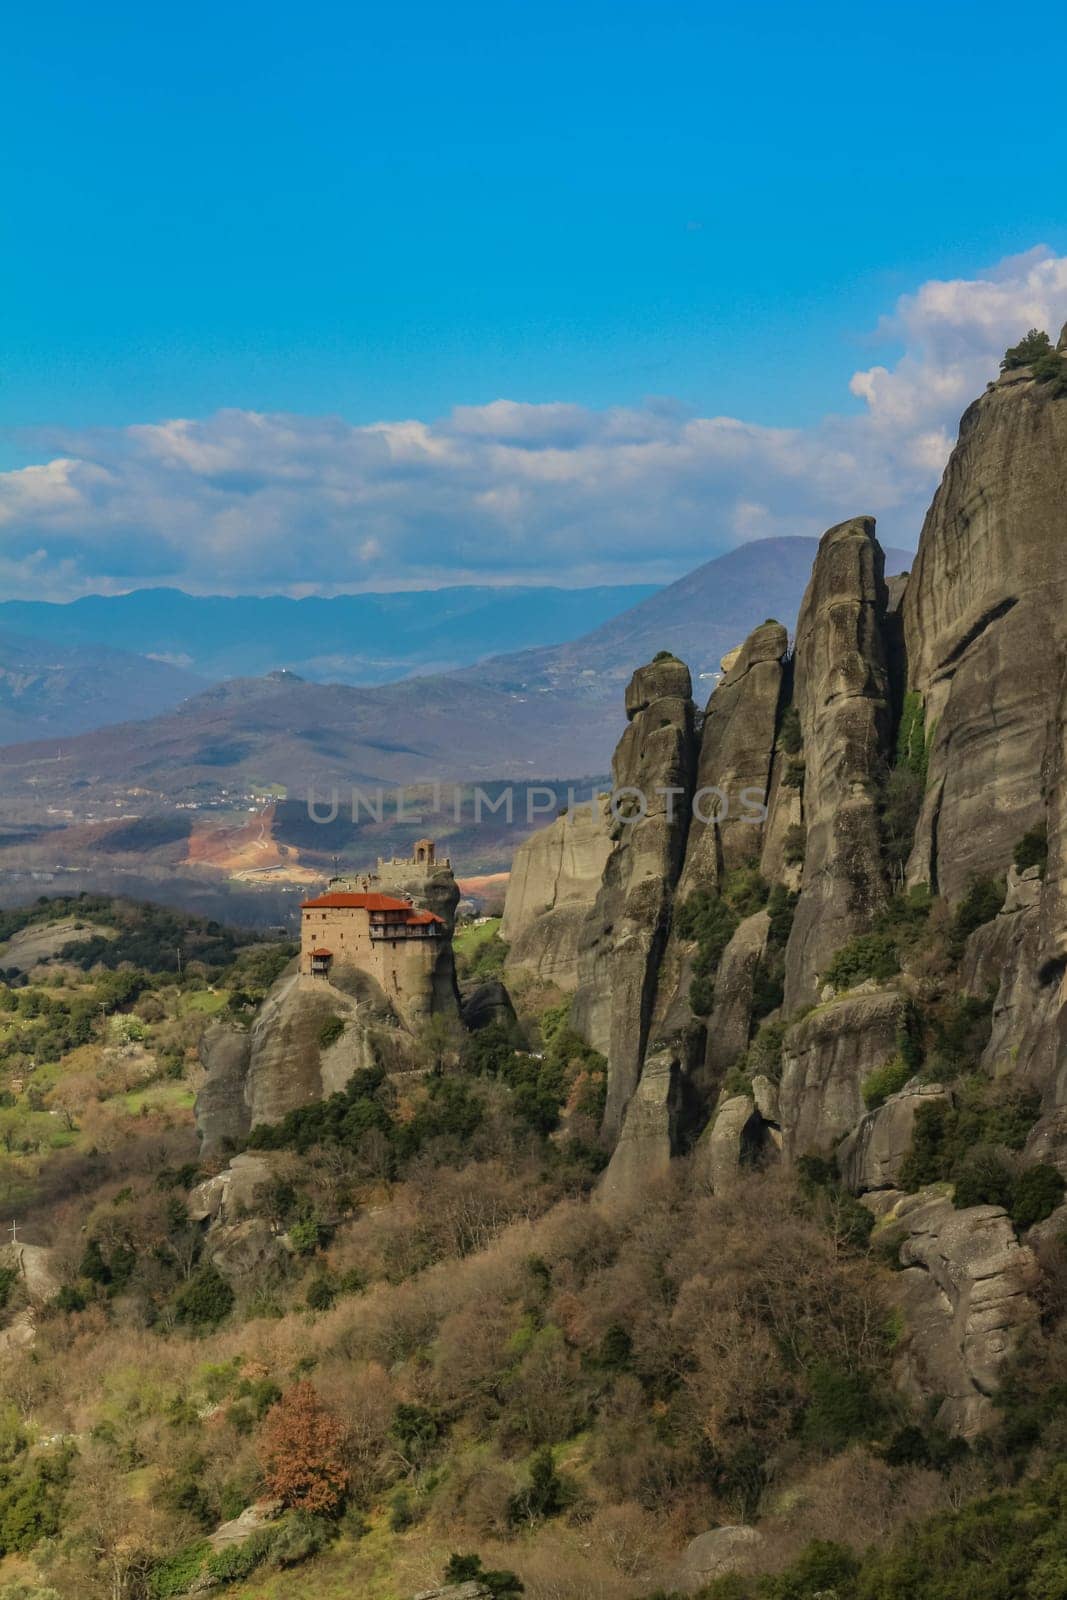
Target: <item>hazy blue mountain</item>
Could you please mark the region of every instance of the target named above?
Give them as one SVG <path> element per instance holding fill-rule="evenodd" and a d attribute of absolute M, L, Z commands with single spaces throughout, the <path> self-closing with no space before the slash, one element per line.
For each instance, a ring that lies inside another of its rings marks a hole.
<path fill-rule="evenodd" d="M 68 646 L 52 641 L 22 636 L 0 628 L 0 744 L 71 736 L 123 720 L 152 717 L 172 709 L 205 687 L 204 679 L 168 663 L 145 659 L 101 644 Z"/>
<path fill-rule="evenodd" d="M 66 604 L 14 600 L 0 604 L 0 627 L 67 644 L 112 644 L 120 638 L 125 648 L 164 659 L 209 678 L 260 676 L 285 668 L 314 681 L 373 685 L 420 673 L 451 670 L 503 651 L 562 643 L 622 612 L 655 592 L 650 584 L 577 589 L 467 586 L 389 594 L 352 594 L 326 598 L 192 596 L 175 589 L 147 589 L 120 596 L 91 596 Z"/>
<path fill-rule="evenodd" d="M 667 648 L 691 667 L 696 701 L 704 703 L 714 684 L 723 654 L 741 643 L 753 628 L 772 617 L 793 629 L 819 543 L 817 538 L 789 537 L 753 541 L 713 559 L 578 638 L 552 647 L 513 651 L 464 670 L 459 677 L 513 693 L 554 692 L 621 703 L 622 689 L 635 667 Z M 891 548 L 886 551 L 886 576 L 910 569 L 912 552 Z"/>

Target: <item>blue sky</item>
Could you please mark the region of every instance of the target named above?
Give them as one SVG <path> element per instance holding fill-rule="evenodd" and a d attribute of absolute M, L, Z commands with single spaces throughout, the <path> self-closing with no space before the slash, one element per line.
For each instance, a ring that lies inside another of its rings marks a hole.
<path fill-rule="evenodd" d="M 812 429 L 829 415 L 865 412 L 851 375 L 908 353 L 893 308 L 927 282 L 970 281 L 1042 243 L 1055 258 L 1067 255 L 1067 128 L 1059 82 L 1067 33 L 1060 7 L 791 5 L 583 4 L 336 5 L 19 7 L 5 27 L 0 409 L 6 467 L 85 453 L 85 432 L 210 417 L 221 410 L 344 419 L 355 426 L 415 417 L 426 422 L 501 399 L 595 410 L 668 405 L 691 416 L 744 418 L 769 429 Z M 7 554 L 22 561 L 40 530 L 22 510 Z M 70 558 L 68 540 L 38 543 L 50 569 Z M 368 550 L 381 533 L 356 527 L 352 548 Z M 408 552 L 376 581 L 404 582 Z M 70 566 L 63 582 L 77 590 L 90 577 Z M 347 581 L 374 584 L 373 562 Z"/>

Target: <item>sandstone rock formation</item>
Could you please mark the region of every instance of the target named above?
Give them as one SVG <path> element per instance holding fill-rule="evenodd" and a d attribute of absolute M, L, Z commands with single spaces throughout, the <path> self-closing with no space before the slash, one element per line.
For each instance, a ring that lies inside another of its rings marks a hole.
<path fill-rule="evenodd" d="M 1067 640 L 1067 569 L 1064 562 L 1064 520 L 1067 503 L 1067 406 L 1023 367 L 1007 373 L 964 413 L 957 443 L 924 524 L 903 607 L 909 685 L 923 698 L 930 748 L 929 786 L 909 868 L 910 880 L 932 882 L 953 901 L 959 898 L 972 874 L 1003 874 L 1019 837 L 1045 815 L 1042 776 L 1049 771 L 1049 732 L 1060 696 L 1063 648 Z"/>
<path fill-rule="evenodd" d="M 829 1155 L 835 1146 L 864 1117 L 863 1083 L 875 1069 L 884 1065 L 896 1051 L 898 1034 L 905 1020 L 907 1002 L 899 992 L 873 989 L 852 991 L 819 1007 L 788 1030 L 784 1039 L 779 1109 L 785 1152 L 790 1159 L 803 1154 Z"/>
<path fill-rule="evenodd" d="M 742 1573 L 753 1571 L 765 1538 L 756 1528 L 745 1525 L 726 1525 L 701 1534 L 688 1543 L 673 1579 L 672 1587 L 685 1594 L 698 1593 L 714 1580 L 735 1572 Z"/>
<path fill-rule="evenodd" d="M 864 1115 L 837 1148 L 838 1169 L 843 1183 L 855 1194 L 899 1188 L 901 1168 L 911 1146 L 917 1108 L 929 1100 L 946 1098 L 944 1089 L 938 1084 L 925 1084 L 914 1078 L 899 1092 L 888 1097 L 882 1105 Z"/>
<path fill-rule="evenodd" d="M 751 1023 L 753 986 L 757 968 L 766 948 L 770 919 L 766 910 L 755 913 L 740 923 L 723 953 L 715 978 L 713 1006 L 708 1019 L 705 1060 L 707 1083 L 714 1084 L 721 1082 L 723 1074 L 740 1059 L 747 1046 Z"/>
<path fill-rule="evenodd" d="M 206 1031 L 200 1050 L 206 1077 L 197 1099 L 197 1122 L 203 1156 L 215 1159 L 259 1122 L 277 1122 L 289 1112 L 342 1089 L 354 1072 L 411 1048 L 412 1038 L 401 1027 L 383 992 L 367 975 L 346 969 L 336 983 L 322 979 L 308 981 L 289 971 L 272 988 L 248 1029 L 219 1023 Z M 322 1030 L 336 1019 L 345 1025 L 338 1037 L 324 1044 Z"/>
<path fill-rule="evenodd" d="M 818 997 L 819 977 L 836 951 L 853 935 L 865 930 L 887 896 L 873 786 L 887 758 L 892 721 L 886 629 L 887 599 L 882 551 L 874 535 L 874 519 L 861 517 L 832 528 L 824 535 L 798 620 L 795 659 L 795 698 L 803 736 L 806 767 L 803 804 L 806 841 L 802 895 L 787 951 L 785 1008 L 788 1013 Z"/>
<path fill-rule="evenodd" d="M 717 1194 L 726 1193 L 735 1182 L 745 1160 L 755 1156 L 762 1143 L 761 1121 L 753 1099 L 746 1094 L 727 1097 L 719 1106 L 712 1121 L 701 1137 L 693 1156 L 693 1171 L 698 1181 L 705 1183 Z"/>
<path fill-rule="evenodd" d="M 576 807 L 527 839 L 517 850 L 511 868 L 500 935 L 508 945 L 508 968 L 572 993 L 578 984 L 578 947 L 583 925 L 595 904 L 606 864 L 612 849 L 610 801 L 605 795 L 592 807 L 587 803 Z"/>
<path fill-rule="evenodd" d="M 929 1190 L 902 1197 L 885 1213 L 880 1226 L 901 1228 L 900 1260 L 904 1270 L 895 1275 L 894 1286 L 903 1315 L 905 1329 L 897 1365 L 901 1385 L 920 1405 L 939 1400 L 935 1421 L 947 1430 L 970 1438 L 989 1424 L 993 1415 L 993 1397 L 1010 1360 L 1028 1331 L 1037 1329 L 1040 1314 L 1036 1294 L 1041 1275 L 1031 1250 L 1017 1241 L 1007 1216 L 999 1207 L 981 1206 L 957 1211 L 944 1193 Z"/>
<path fill-rule="evenodd" d="M 636 671 L 626 692 L 628 723 L 612 762 L 618 820 L 613 827 L 614 847 L 606 864 L 595 906 L 583 927 L 578 956 L 579 981 L 572 1012 L 575 1027 L 609 1062 L 604 1134 L 613 1143 L 618 1136 L 628 1102 L 638 1082 L 649 1033 L 659 963 L 666 940 L 672 891 L 683 862 L 695 755 L 694 714 L 688 668 L 668 656 Z"/>
<path fill-rule="evenodd" d="M 783 661 L 789 641 L 786 629 L 778 623 L 770 620 L 750 634 L 709 699 L 704 718 L 696 777 L 697 803 L 692 817 L 679 893 L 684 896 L 698 889 L 714 888 L 728 869 L 759 859 L 764 831 L 758 816 L 767 799 L 783 678 Z"/>
<path fill-rule="evenodd" d="M 598 1190 L 601 1200 L 620 1210 L 639 1197 L 650 1182 L 667 1176 L 672 1158 L 677 1152 L 679 1140 L 678 1126 L 682 1113 L 681 1062 L 669 1046 L 646 1055 L 639 1081 L 626 1109 L 625 1121 Z"/>
<path fill-rule="evenodd" d="M 488 1026 L 499 1024 L 514 1028 L 517 1024 L 515 1009 L 506 985 L 499 980 L 490 980 L 475 987 L 463 995 L 460 1011 L 460 1018 L 464 1026 L 471 1032 L 476 1032 Z"/>

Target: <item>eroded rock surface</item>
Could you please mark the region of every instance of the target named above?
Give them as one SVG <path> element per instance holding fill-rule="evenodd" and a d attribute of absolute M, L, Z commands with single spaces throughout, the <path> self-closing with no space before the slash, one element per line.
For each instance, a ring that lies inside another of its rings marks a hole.
<path fill-rule="evenodd" d="M 861 517 L 832 528 L 823 536 L 797 626 L 794 697 L 800 719 L 806 768 L 803 805 L 806 837 L 802 892 L 787 950 L 785 1008 L 788 1013 L 817 998 L 820 977 L 836 951 L 853 935 L 868 930 L 873 916 L 887 898 L 874 786 L 887 758 L 892 723 L 887 642 L 887 599 L 883 554 L 870 517 Z"/>
<path fill-rule="evenodd" d="M 303 978 L 290 970 L 270 990 L 249 1028 L 219 1023 L 206 1031 L 200 1052 L 206 1076 L 197 1099 L 196 1113 L 204 1157 L 215 1158 L 258 1123 L 279 1121 L 290 1111 L 315 1102 L 344 1087 L 355 1071 L 370 1067 L 390 1053 L 401 1052 L 412 1045 L 379 986 L 364 973 L 341 968 L 330 980 Z M 338 1037 L 325 1044 L 323 1030 L 336 1019 L 345 1025 Z"/>
<path fill-rule="evenodd" d="M 906 1013 L 906 1001 L 901 994 L 871 988 L 851 992 L 816 1009 L 788 1030 L 783 1047 L 779 1108 L 785 1151 L 791 1160 L 803 1154 L 827 1154 L 866 1114 L 862 1093 L 863 1081 L 892 1057 Z"/>
<path fill-rule="evenodd" d="M 508 967 L 571 993 L 578 985 L 578 950 L 583 924 L 595 905 L 604 870 L 613 846 L 608 796 L 603 796 L 592 809 L 588 803 L 574 808 L 523 842 L 513 858 L 500 934 L 508 946 Z"/>
<path fill-rule="evenodd" d="M 745 1525 L 727 1525 L 700 1534 L 689 1543 L 682 1557 L 673 1581 L 673 1587 L 684 1593 L 698 1593 L 714 1580 L 732 1573 L 746 1573 L 755 1569 L 765 1539 L 758 1529 Z"/>
<path fill-rule="evenodd" d="M 916 1115 L 920 1106 L 932 1100 L 944 1100 L 946 1095 L 943 1087 L 913 1079 L 899 1092 L 888 1097 L 882 1105 L 866 1113 L 844 1139 L 837 1149 L 838 1167 L 842 1181 L 855 1194 L 899 1187 L 903 1163 L 910 1150 Z"/>
<path fill-rule="evenodd" d="M 904 1231 L 899 1255 L 904 1270 L 894 1275 L 893 1286 L 906 1323 L 898 1360 L 898 1379 L 919 1405 L 940 1398 L 935 1420 L 947 1430 L 970 1438 L 993 1421 L 993 1398 L 1008 1364 L 1026 1333 L 1037 1328 L 1040 1314 L 1036 1297 L 1041 1274 L 1032 1251 L 1017 1241 L 1007 1214 L 998 1207 L 982 1206 L 956 1211 L 947 1195 L 935 1189 L 904 1196 L 883 1215 L 882 1227 L 893 1226 Z"/>
<path fill-rule="evenodd" d="M 1044 815 L 1041 773 L 1046 766 L 1048 733 L 1060 694 L 1063 646 L 1067 638 L 1067 568 L 1063 559 L 1067 513 L 1067 406 L 1022 368 L 1006 374 L 964 413 L 958 441 L 924 524 L 903 607 L 909 683 L 924 698 L 927 733 L 932 736 L 928 789 L 909 869 L 910 881 L 935 883 L 952 901 L 959 898 L 973 874 L 1003 874 L 1019 838 Z"/>
<path fill-rule="evenodd" d="M 603 1130 L 612 1143 L 618 1138 L 628 1102 L 638 1082 L 648 1039 L 660 960 L 665 946 L 672 893 L 681 868 L 688 826 L 687 798 L 691 792 L 695 754 L 694 714 L 688 668 L 670 656 L 636 671 L 625 695 L 629 722 L 613 758 L 614 787 L 620 814 L 632 816 L 615 824 L 615 838 L 593 910 L 583 926 L 578 959 L 579 983 L 571 1011 L 576 1028 L 608 1061 L 608 1084 Z"/>

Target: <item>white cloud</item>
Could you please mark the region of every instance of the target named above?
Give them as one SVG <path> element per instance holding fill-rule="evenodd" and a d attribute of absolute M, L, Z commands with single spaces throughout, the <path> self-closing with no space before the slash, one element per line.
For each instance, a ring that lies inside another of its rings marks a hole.
<path fill-rule="evenodd" d="M 896 360 L 855 373 L 849 386 L 862 412 L 829 416 L 809 429 L 772 428 L 730 417 L 695 417 L 669 400 L 596 411 L 565 402 L 537 405 L 504 399 L 458 408 L 434 423 L 400 418 L 358 428 L 337 417 L 309 417 L 228 410 L 209 417 L 53 436 L 54 459 L 0 475 L 0 581 L 8 593 L 52 597 L 170 582 L 200 592 L 285 590 L 301 592 L 470 581 L 601 581 L 670 579 L 733 544 L 774 534 L 816 534 L 847 515 L 874 513 L 886 544 L 913 545 L 964 407 L 996 373 L 1001 352 L 1033 324 L 1056 333 L 1067 308 L 1067 259 L 1039 248 L 969 280 L 930 281 L 900 300 L 878 331 L 900 349 Z"/>

